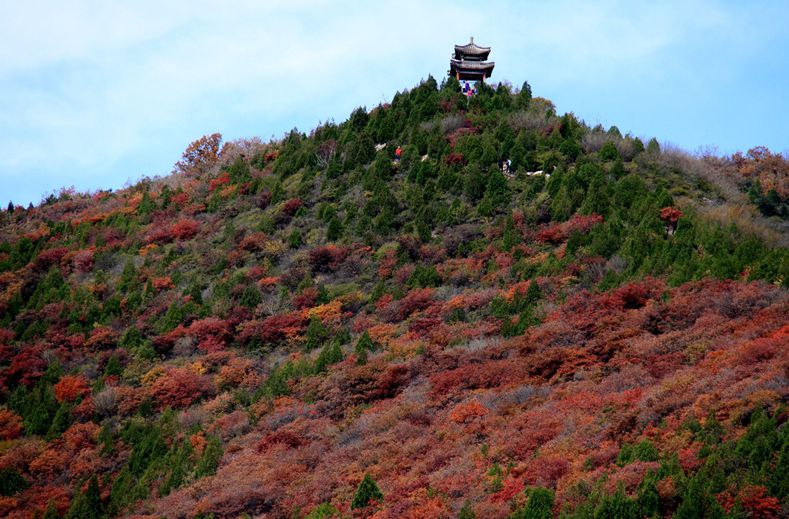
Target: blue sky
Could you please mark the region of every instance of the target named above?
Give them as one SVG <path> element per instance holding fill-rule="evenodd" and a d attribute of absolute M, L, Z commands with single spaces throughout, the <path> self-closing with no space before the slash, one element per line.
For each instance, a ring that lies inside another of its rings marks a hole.
<path fill-rule="evenodd" d="M 374 106 L 431 74 L 441 81 L 446 72 L 453 44 L 474 40 L 493 47 L 494 81 L 508 81 L 519 87 L 527 79 L 536 95 L 553 99 L 560 113 L 571 111 L 590 124 L 616 125 L 623 131 L 677 145 L 691 151 L 712 145 L 725 154 L 763 144 L 780 153 L 789 150 L 789 3 L 777 1 L 534 2 L 458 1 L 335 2 L 323 1 L 138 1 L 132 2 L 5 0 L 0 21 L 0 202 L 33 203 L 64 185 L 81 191 L 119 187 L 144 175 L 167 175 L 188 143 L 204 134 L 220 131 L 227 140 L 256 136 L 267 140 L 295 127 L 305 131 L 328 119 L 342 122 L 356 105 Z"/>

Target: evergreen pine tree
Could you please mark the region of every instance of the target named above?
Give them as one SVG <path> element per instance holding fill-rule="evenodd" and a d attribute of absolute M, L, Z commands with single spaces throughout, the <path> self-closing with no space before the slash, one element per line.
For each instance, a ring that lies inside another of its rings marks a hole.
<path fill-rule="evenodd" d="M 7 467 L 0 469 L 0 495 L 5 496 L 12 496 L 28 488 L 31 484 L 13 467 Z"/>
<path fill-rule="evenodd" d="M 327 241 L 336 241 L 341 239 L 344 233 L 344 228 L 342 222 L 336 215 L 331 218 L 327 230 Z"/>
<path fill-rule="evenodd" d="M 674 514 L 675 519 L 686 519 L 707 518 L 712 519 L 723 518 L 725 515 L 723 510 L 714 497 L 710 494 L 702 477 L 696 476 L 691 478 L 685 491 L 682 497 L 682 501 Z"/>
<path fill-rule="evenodd" d="M 527 107 L 532 99 L 532 90 L 530 84 L 525 80 L 518 95 L 517 104 L 521 107 Z"/>
<path fill-rule="evenodd" d="M 512 515 L 512 519 L 549 519 L 553 517 L 554 492 L 549 489 L 538 487 L 530 491 L 528 500 L 525 506 Z"/>
<path fill-rule="evenodd" d="M 120 376 L 123 371 L 120 361 L 117 355 L 112 355 L 105 366 L 104 373 L 105 376 Z"/>
<path fill-rule="evenodd" d="M 376 500 L 379 501 L 383 500 L 383 495 L 380 489 L 368 472 L 359 485 L 351 503 L 351 509 L 363 508 L 369 505 L 370 501 Z"/>
<path fill-rule="evenodd" d="M 469 202 L 474 203 L 481 199 L 485 192 L 486 188 L 486 181 L 485 176 L 480 168 L 476 165 L 470 165 L 467 169 L 464 192 Z"/>
<path fill-rule="evenodd" d="M 58 514 L 57 509 L 54 502 L 50 501 L 47 506 L 46 510 L 41 519 L 60 519 L 60 515 Z"/>
<path fill-rule="evenodd" d="M 103 516 L 103 509 L 97 477 L 94 474 L 91 478 L 87 488 L 84 493 L 79 494 L 72 502 L 68 512 L 64 519 L 101 519 Z"/>
<path fill-rule="evenodd" d="M 367 362 L 367 358 L 368 352 L 373 351 L 376 349 L 375 343 L 374 343 L 369 335 L 369 333 L 365 330 L 364 332 L 357 342 L 355 348 L 355 352 L 357 356 L 357 362 L 360 364 L 364 364 Z"/>
<path fill-rule="evenodd" d="M 315 372 L 320 373 L 326 370 L 329 365 L 339 362 L 343 359 L 343 355 L 339 339 L 334 339 L 332 342 L 324 346 L 315 362 Z"/>
<path fill-rule="evenodd" d="M 638 490 L 638 496 L 637 501 L 638 513 L 640 517 L 653 517 L 658 514 L 660 506 L 660 496 L 658 492 L 656 484 L 657 480 L 657 476 L 650 471 L 640 484 Z"/>
<path fill-rule="evenodd" d="M 147 190 L 143 193 L 143 197 L 137 208 L 137 212 L 139 216 L 145 217 L 149 216 L 151 212 L 155 209 L 155 203 L 151 200 L 149 192 Z"/>
<path fill-rule="evenodd" d="M 471 504 L 467 499 L 463 505 L 459 512 L 458 519 L 476 519 L 476 515 L 471 506 Z"/>
<path fill-rule="evenodd" d="M 614 143 L 608 140 L 602 147 L 599 151 L 599 155 L 600 159 L 606 161 L 611 160 L 615 160 L 620 157 L 620 155 Z"/>
<path fill-rule="evenodd" d="M 495 210 L 509 205 L 511 197 L 511 193 L 505 177 L 497 168 L 492 168 L 489 172 L 484 196 L 489 199 Z"/>
<path fill-rule="evenodd" d="M 319 317 L 313 316 L 310 320 L 306 332 L 306 338 L 304 348 L 307 351 L 311 351 L 319 347 L 321 347 L 328 337 L 328 331 Z"/>
<path fill-rule="evenodd" d="M 224 452 L 222 446 L 221 441 L 216 436 L 209 436 L 205 449 L 195 469 L 195 477 L 198 478 L 215 474 Z"/>
<path fill-rule="evenodd" d="M 592 180 L 581 208 L 582 214 L 598 214 L 604 216 L 608 214 L 610 202 L 608 194 L 608 186 L 602 173 L 598 173 Z"/>

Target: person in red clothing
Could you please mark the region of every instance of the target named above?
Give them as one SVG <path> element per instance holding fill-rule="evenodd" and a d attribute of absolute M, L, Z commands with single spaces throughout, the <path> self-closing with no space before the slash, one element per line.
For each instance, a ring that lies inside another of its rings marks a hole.
<path fill-rule="evenodd" d="M 399 162 L 401 157 L 401 148 L 402 147 L 398 146 L 395 151 L 395 160 Z"/>

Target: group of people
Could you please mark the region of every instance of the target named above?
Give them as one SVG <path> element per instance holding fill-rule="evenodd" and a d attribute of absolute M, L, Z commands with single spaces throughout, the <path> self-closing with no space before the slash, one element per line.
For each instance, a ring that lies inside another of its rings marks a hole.
<path fill-rule="evenodd" d="M 469 85 L 468 81 L 464 81 L 462 87 L 462 93 L 468 97 L 469 98 L 474 95 L 477 94 L 477 90 L 476 85 L 473 86 Z"/>
<path fill-rule="evenodd" d="M 499 168 L 502 172 L 506 174 L 510 173 L 511 169 L 511 159 L 507 158 L 509 159 L 503 160 L 499 160 L 498 164 Z"/>

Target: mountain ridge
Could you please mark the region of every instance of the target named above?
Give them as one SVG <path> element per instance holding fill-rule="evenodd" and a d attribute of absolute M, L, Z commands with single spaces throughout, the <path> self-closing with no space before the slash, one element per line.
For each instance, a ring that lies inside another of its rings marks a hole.
<path fill-rule="evenodd" d="M 621 133 L 616 129 L 590 128 L 571 113 L 558 116 L 550 100 L 531 96 L 531 88 L 481 85 L 476 96 L 465 98 L 452 78 L 438 85 L 432 77 L 368 112 L 360 107 L 345 122 L 323 124 L 307 135 L 294 130 L 278 141 L 243 139 L 223 144 L 219 133 L 192 142 L 170 176 L 143 180 L 122 190 L 80 194 L 64 191 L 30 210 L 11 206 L 0 217 L 0 467 L 6 479 L 0 510 L 11 518 L 35 512 L 73 517 L 136 516 L 213 517 L 450 517 L 645 516 L 786 513 L 789 429 L 786 425 L 789 256 L 786 231 L 789 160 L 762 148 L 729 157 L 696 157 Z"/>

